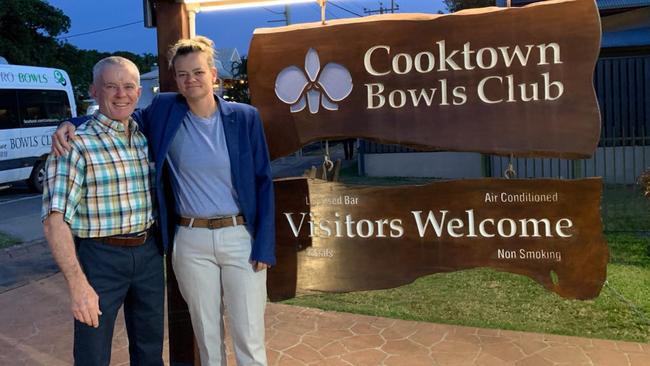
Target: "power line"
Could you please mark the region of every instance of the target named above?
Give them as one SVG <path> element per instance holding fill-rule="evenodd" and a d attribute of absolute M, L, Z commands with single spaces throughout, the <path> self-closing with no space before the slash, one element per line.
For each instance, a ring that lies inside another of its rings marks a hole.
<path fill-rule="evenodd" d="M 327 3 L 333 6 L 349 13 L 355 15 L 359 17 L 363 17 L 364 16 L 360 14 L 350 10 L 333 2 L 334 1 L 330 1 Z"/>
<path fill-rule="evenodd" d="M 326 9 L 326 13 L 330 15 L 330 17 L 334 18 L 335 19 L 340 19 L 340 17 L 336 16 L 330 9 Z"/>
<path fill-rule="evenodd" d="M 356 8 L 361 9 L 363 12 L 364 7 L 362 6 L 357 2 L 352 0 L 353 1 L 349 1 L 346 3 L 351 4 L 353 4 Z"/>
<path fill-rule="evenodd" d="M 291 24 L 290 13 L 289 7 L 285 5 L 284 10 L 285 11 L 280 12 L 276 12 L 271 10 L 267 8 L 263 8 L 275 14 L 282 15 L 283 15 L 283 18 L 281 19 L 268 20 L 267 22 L 270 23 L 277 23 L 282 22 L 286 24 L 287 26 Z"/>
<path fill-rule="evenodd" d="M 394 13 L 395 11 L 399 10 L 399 5 L 395 4 L 395 0 L 391 0 L 391 7 L 389 8 L 384 8 L 383 3 L 379 2 L 380 6 L 379 9 L 372 10 L 368 9 L 364 9 L 364 12 L 369 15 L 376 14 Z"/>
<path fill-rule="evenodd" d="M 67 39 L 75 37 L 81 36 L 98 33 L 110 30 L 121 28 L 132 25 L 145 22 L 143 21 L 145 20 L 139 20 L 141 21 L 137 21 L 123 24 L 106 28 L 96 30 L 77 34 L 57 37 L 59 39 Z"/>
<path fill-rule="evenodd" d="M 66 39 L 98 33 L 102 32 L 121 28 L 137 24 L 145 22 L 142 20 L 136 21 L 109 27 L 91 31 L 71 35 L 67 35 L 56 37 L 59 39 Z M 358 13 L 357 13 L 335 3 L 330 1 L 329 4 L 337 8 L 359 17 L 364 16 Z M 271 13 L 280 14 L 284 14 L 284 12 L 277 12 L 268 8 L 263 8 Z M 328 9 L 328 13 L 334 18 L 340 18 L 337 16 Z"/>
<path fill-rule="evenodd" d="M 314 7 L 310 7 L 310 9 L 312 9 L 316 12 L 317 12 L 319 18 L 319 20 L 321 15 L 320 6 L 318 4 L 314 3 L 313 2 Z"/>
<path fill-rule="evenodd" d="M 342 18 L 338 16 L 333 12 L 332 12 L 330 8 L 326 8 L 326 15 L 329 15 L 329 18 L 334 19 L 340 19 Z M 318 4 L 314 4 L 314 6 L 316 7 L 312 8 L 317 13 L 320 20 L 321 12 L 320 7 Z"/>
<path fill-rule="evenodd" d="M 276 11 L 266 7 L 263 7 L 263 9 L 275 14 L 281 15 L 285 13 L 284 11 Z"/>

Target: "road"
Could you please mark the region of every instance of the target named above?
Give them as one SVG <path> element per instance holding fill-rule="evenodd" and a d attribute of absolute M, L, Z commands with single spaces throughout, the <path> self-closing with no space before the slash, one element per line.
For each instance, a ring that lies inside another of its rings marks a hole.
<path fill-rule="evenodd" d="M 41 201 L 41 195 L 31 192 L 25 184 L 16 184 L 15 186 L 0 191 L 0 231 L 11 235 L 19 239 L 23 242 L 28 242 L 43 239 L 44 236 L 40 219 Z"/>

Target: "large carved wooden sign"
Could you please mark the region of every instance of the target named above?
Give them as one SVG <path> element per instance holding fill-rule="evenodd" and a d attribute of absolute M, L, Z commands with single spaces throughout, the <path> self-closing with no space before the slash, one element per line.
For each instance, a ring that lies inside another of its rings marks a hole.
<path fill-rule="evenodd" d="M 601 179 L 563 180 L 551 179 L 523 180 L 486 179 L 439 182 L 421 186 L 375 187 L 352 186 L 304 178 L 291 178 L 275 181 L 278 266 L 269 271 L 268 287 L 270 299 L 277 300 L 292 297 L 301 292 L 316 291 L 342 292 L 397 287 L 424 275 L 478 267 L 488 267 L 528 276 L 562 297 L 584 299 L 597 297 L 605 280 L 608 250 L 603 238 L 600 214 Z"/>
<path fill-rule="evenodd" d="M 373 16 L 360 19 L 329 21 L 327 25 L 316 23 L 255 30 L 249 53 L 250 88 L 253 102 L 261 111 L 272 158 L 283 156 L 311 141 L 341 137 L 358 137 L 418 147 L 430 147 L 448 150 L 537 156 L 588 157 L 595 148 L 599 137 L 600 117 L 592 79 L 600 44 L 600 22 L 596 5 L 591 0 L 568 0 L 536 3 L 522 8 L 484 8 L 447 15 L 409 14 Z"/>

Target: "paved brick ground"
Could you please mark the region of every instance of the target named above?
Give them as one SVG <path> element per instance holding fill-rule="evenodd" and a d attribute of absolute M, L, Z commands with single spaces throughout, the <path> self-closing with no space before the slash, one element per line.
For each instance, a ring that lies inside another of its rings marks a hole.
<path fill-rule="evenodd" d="M 469 365 L 473 366 L 510 365 L 535 366 L 557 365 L 650 366 L 650 344 L 623 342 L 434 324 L 330 312 L 269 303 L 266 314 L 267 332 L 267 349 L 270 365 L 295 366 L 310 365 L 317 366 L 372 366 Z M 61 273 L 51 276 L 5 292 L 0 295 L 0 366 L 59 366 L 71 364 L 71 348 L 72 330 L 67 289 Z M 128 365 L 128 352 L 124 324 L 120 319 L 113 342 L 113 365 Z M 229 365 L 235 365 L 231 351 Z"/>
<path fill-rule="evenodd" d="M 25 285 L 31 282 L 51 275 L 57 272 L 58 268 L 52 257 L 45 239 L 40 239 L 3 249 L 0 249 L 0 293 Z"/>

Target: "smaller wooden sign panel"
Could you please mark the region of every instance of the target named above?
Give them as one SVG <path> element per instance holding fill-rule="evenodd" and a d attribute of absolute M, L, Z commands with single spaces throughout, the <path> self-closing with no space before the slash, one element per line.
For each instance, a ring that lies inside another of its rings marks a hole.
<path fill-rule="evenodd" d="M 269 271 L 269 295 L 272 300 L 286 299 L 301 293 L 313 291 L 342 292 L 390 288 L 406 284 L 424 275 L 480 267 L 486 267 L 528 276 L 549 290 L 567 298 L 588 299 L 598 295 L 606 278 L 608 248 L 603 238 L 600 214 L 601 179 L 561 180 L 554 179 L 520 180 L 486 179 L 437 182 L 421 186 L 375 187 L 354 186 L 303 178 L 292 178 L 275 181 L 278 266 Z"/>

